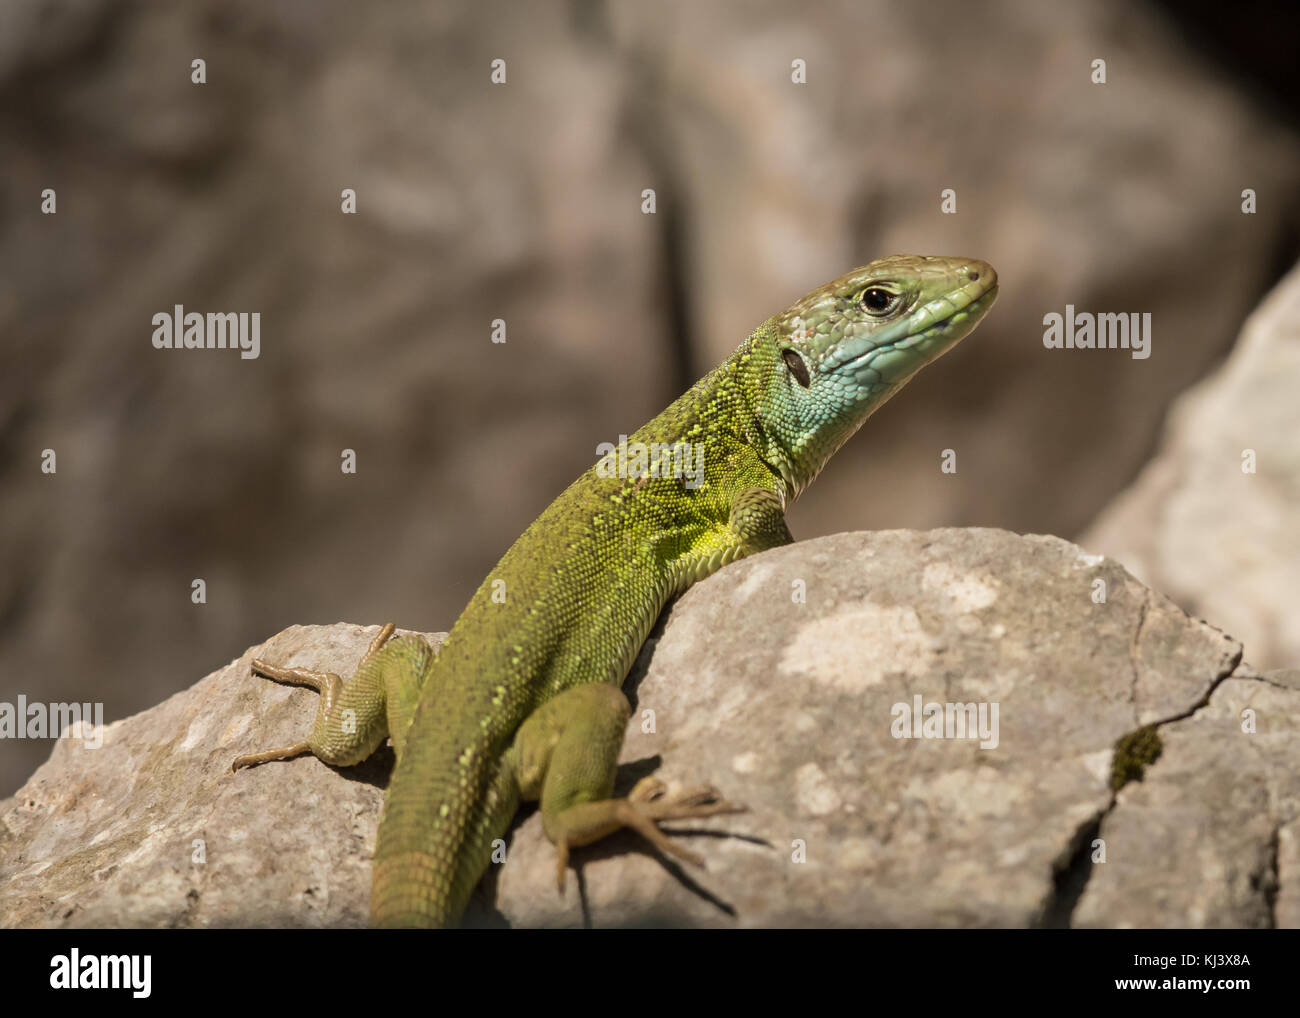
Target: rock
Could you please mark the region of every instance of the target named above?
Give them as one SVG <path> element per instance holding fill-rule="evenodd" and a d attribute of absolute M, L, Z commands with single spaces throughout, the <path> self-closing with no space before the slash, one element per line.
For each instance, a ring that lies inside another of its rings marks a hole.
<path fill-rule="evenodd" d="M 1272 669 L 1300 662 L 1300 410 L 1300 268 L 1296 266 L 1248 321 L 1229 360 L 1213 375 L 1178 400 L 1170 416 L 1162 448 L 1130 488 L 1113 502 L 1080 541 L 1085 547 L 1115 557 L 1144 582 L 1163 590 L 1192 614 L 1213 619 L 1249 646 L 1251 663 Z"/>
<path fill-rule="evenodd" d="M 743 561 L 698 584 L 670 608 L 625 685 L 634 706 L 620 772 L 621 791 L 651 771 L 672 783 L 710 782 L 751 808 L 747 814 L 669 826 L 708 861 L 704 872 L 666 861 L 626 831 L 577 853 L 564 900 L 554 890 L 554 855 L 534 810 L 515 824 L 505 865 L 492 867 L 466 918 L 473 925 L 855 926 L 1232 925 L 1298 925 L 1296 738 L 1300 683 L 1294 675 L 1262 676 L 1240 664 L 1241 646 L 1137 582 L 1118 565 L 1055 538 L 985 529 L 845 534 L 797 544 Z M 348 673 L 376 627 L 293 627 L 151 710 L 105 727 L 98 751 L 65 740 L 16 796 L 0 804 L 0 913 L 11 926 L 340 926 L 365 922 L 374 833 L 392 753 L 350 770 L 334 770 L 309 757 L 230 774 L 233 756 L 299 740 L 314 716 L 316 695 L 250 676 L 251 657 Z M 929 703 L 984 705 L 988 749 L 976 738 L 895 738 L 899 706 Z M 1127 762 L 1144 775 L 1113 791 L 1115 745 L 1148 728 L 1162 749 Z M 1258 712 L 1257 735 L 1240 732 L 1239 710 L 1249 703 Z M 1088 866 L 1097 829 L 1107 845 L 1107 861 Z"/>
<path fill-rule="evenodd" d="M 1191 711 L 1234 665 L 1241 648 L 1131 579 L 1116 564 L 1088 556 L 1064 541 L 987 529 L 840 535 L 783 548 L 746 561 L 691 589 L 670 611 L 662 636 L 647 648 L 629 681 L 636 699 L 623 761 L 663 758 L 663 777 L 687 783 L 709 781 L 753 812 L 694 826 L 737 834 L 705 841 L 709 872 L 684 874 L 699 892 L 625 834 L 592 852 L 624 852 L 617 866 L 586 866 L 586 908 L 596 925 L 1025 926 L 1046 922 L 1055 904 L 1055 873 L 1070 862 L 1079 836 L 1109 807 L 1111 748 L 1126 732 Z M 510 920 L 527 925 L 577 922 L 576 891 L 567 910 L 557 910 L 540 823 L 534 816 L 514 836 L 513 862 L 499 873 L 499 907 Z M 898 740 L 891 735 L 893 705 L 922 702 L 999 703 L 998 748 L 982 750 L 972 741 Z M 1097 578 L 1107 583 L 1107 604 L 1095 605 L 1089 595 Z M 653 710 L 657 734 L 641 732 L 642 711 Z M 791 603 L 802 582 L 808 602 Z M 790 861 L 802 844 L 808 861 Z"/>
<path fill-rule="evenodd" d="M 254 657 L 348 674 L 379 627 L 294 626 L 148 711 L 103 727 L 100 749 L 66 738 L 57 742 L 50 759 L 17 794 L 0 805 L 0 914 L 9 926 L 363 926 L 368 910 L 369 856 L 393 754 L 388 748 L 357 768 L 336 772 L 310 757 L 232 773 L 230 764 L 237 754 L 299 742 L 314 719 L 316 694 L 251 676 L 248 665 Z"/>
<path fill-rule="evenodd" d="M 1097 833 L 1105 846 L 1105 863 L 1095 865 L 1074 916 L 1076 925 L 1133 928 L 1225 927 L 1229 928 L 1300 927 L 1300 773 L 1295 766 L 1300 739 L 1300 670 L 1259 675 L 1243 668 L 1219 684 L 1203 709 L 1160 728 L 1161 755 L 1142 780 L 1123 787 Z"/>

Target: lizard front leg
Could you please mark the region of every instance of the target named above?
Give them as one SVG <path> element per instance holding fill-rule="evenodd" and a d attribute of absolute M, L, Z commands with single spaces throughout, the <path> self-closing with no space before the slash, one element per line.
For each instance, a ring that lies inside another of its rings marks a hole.
<path fill-rule="evenodd" d="M 396 754 L 400 757 L 412 714 L 435 654 L 425 641 L 415 636 L 390 639 L 395 629 L 391 623 L 384 626 L 361 659 L 352 677 L 345 682 L 336 674 L 269 665 L 259 659 L 252 662 L 252 672 L 275 681 L 314 687 L 321 695 L 315 723 L 307 740 L 287 746 L 241 756 L 232 762 L 232 770 L 273 760 L 287 759 L 310 753 L 331 766 L 346 767 L 360 762 L 370 756 L 391 733 Z"/>
<path fill-rule="evenodd" d="M 746 807 L 726 801 L 715 788 L 704 786 L 669 794 L 664 783 L 652 778 L 643 778 L 626 798 L 611 798 L 620 750 L 630 712 L 628 701 L 618 688 L 605 682 L 573 687 L 543 704 L 521 725 L 507 759 L 515 771 L 521 798 L 526 801 L 540 800 L 544 832 L 557 849 L 557 886 L 563 892 L 570 849 L 592 843 L 623 827 L 632 828 L 665 853 L 696 865 L 704 864 L 698 855 L 674 843 L 658 829 L 658 821 L 697 818 L 745 811 Z"/>
<path fill-rule="evenodd" d="M 515 771 L 522 801 L 540 800 L 544 831 L 557 849 L 557 886 L 563 891 L 571 848 L 590 844 L 623 827 L 632 828 L 666 854 L 698 866 L 704 860 L 666 837 L 657 826 L 660 821 L 705 817 L 746 811 L 746 806 L 730 803 L 710 785 L 669 792 L 663 782 L 647 776 L 625 798 L 611 799 L 620 751 L 631 709 L 619 687 L 599 682 L 572 687 L 543 704 L 520 725 L 507 761 Z M 793 542 L 784 518 L 784 497 L 773 488 L 756 486 L 743 489 L 734 500 L 728 520 L 726 550 L 686 569 L 704 576 L 722 562 Z"/>
<path fill-rule="evenodd" d="M 768 487 L 750 487 L 739 493 L 733 501 L 728 522 L 728 530 L 744 555 L 791 544 L 794 540 L 784 518 L 785 498 L 779 492 Z"/>

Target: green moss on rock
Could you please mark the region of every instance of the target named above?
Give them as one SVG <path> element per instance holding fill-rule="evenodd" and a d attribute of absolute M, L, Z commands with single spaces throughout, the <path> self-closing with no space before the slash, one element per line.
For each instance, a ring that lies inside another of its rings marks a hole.
<path fill-rule="evenodd" d="M 1162 751 L 1162 743 L 1155 725 L 1148 725 L 1125 735 L 1118 740 L 1115 745 L 1111 777 L 1112 790 L 1117 791 L 1131 781 L 1142 779 L 1146 767 L 1157 759 Z"/>

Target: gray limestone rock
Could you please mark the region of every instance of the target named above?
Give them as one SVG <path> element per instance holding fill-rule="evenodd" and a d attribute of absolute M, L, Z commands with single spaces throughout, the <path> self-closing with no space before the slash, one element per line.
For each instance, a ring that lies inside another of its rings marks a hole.
<path fill-rule="evenodd" d="M 1300 431 L 1300 269 L 1297 265 L 1249 319 L 1226 364 L 1179 400 L 1170 415 L 1162 448 L 1130 488 L 1114 501 L 1079 542 L 1086 547 L 1115 557 L 1144 581 L 1162 590 L 1190 611 L 1214 619 L 1245 642 L 1254 663 L 1271 669 L 1300 663 Z"/>
<path fill-rule="evenodd" d="M 712 783 L 751 812 L 668 827 L 708 861 L 703 872 L 668 861 L 627 831 L 576 853 L 564 898 L 555 889 L 554 855 L 535 811 L 526 811 L 508 836 L 506 863 L 491 868 L 465 919 L 470 925 L 756 926 L 1300 925 L 1300 787 L 1296 783 L 1300 681 L 1295 673 L 1261 676 L 1240 662 L 1241 646 L 1138 583 L 1118 565 L 1056 538 L 953 529 L 844 534 L 786 547 L 740 562 L 692 588 L 668 610 L 625 685 L 634 709 L 622 758 L 620 792 L 650 772 L 671 783 Z M 393 756 L 387 749 L 360 767 L 336 771 L 309 757 L 230 773 L 235 755 L 299 740 L 315 716 L 316 694 L 253 677 L 251 657 L 347 674 L 377 629 L 341 624 L 290 628 L 155 708 L 105 727 L 98 750 L 66 738 L 17 795 L 0 803 L 0 915 L 7 926 L 345 926 L 365 923 L 375 829 Z M 1114 791 L 1115 745 L 1153 725 L 1162 751 L 1153 760 L 1125 750 L 1140 777 Z M 926 727 L 929 704 L 946 708 L 954 729 Z M 1245 709 L 1255 710 L 1254 734 L 1242 730 Z M 1105 862 L 1093 862 L 1097 838 L 1105 842 Z M 904 713 L 921 704 L 916 727 Z"/>

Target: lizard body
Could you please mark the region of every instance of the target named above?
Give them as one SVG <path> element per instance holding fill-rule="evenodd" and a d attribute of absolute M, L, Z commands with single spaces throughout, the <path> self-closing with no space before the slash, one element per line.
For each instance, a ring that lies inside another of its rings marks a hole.
<path fill-rule="evenodd" d="M 620 472 L 617 453 L 610 453 L 576 480 L 527 528 L 476 591 L 437 655 L 418 637 L 393 638 L 386 625 L 345 685 L 338 676 L 253 662 L 253 671 L 275 680 L 312 685 L 322 693 L 315 727 L 306 742 L 238 758 L 235 768 L 310 752 L 335 767 L 358 763 L 391 735 L 397 758 L 379 829 L 371 898 L 374 925 L 447 925 L 456 923 L 521 801 L 540 800 L 545 832 L 557 847 L 557 876 L 562 887 L 569 849 L 630 825 L 667 853 L 699 861 L 659 832 L 657 821 L 740 811 L 710 787 L 669 795 L 657 780 L 646 778 L 624 799 L 610 798 L 630 706 L 619 687 L 665 603 L 688 586 L 738 558 L 792 541 L 783 512 L 857 428 L 914 374 L 973 330 L 997 296 L 996 272 L 974 259 L 892 256 L 853 271 L 814 291 L 755 330 L 728 359 L 630 437 L 629 447 L 693 450 L 697 472 L 635 468 Z"/>

